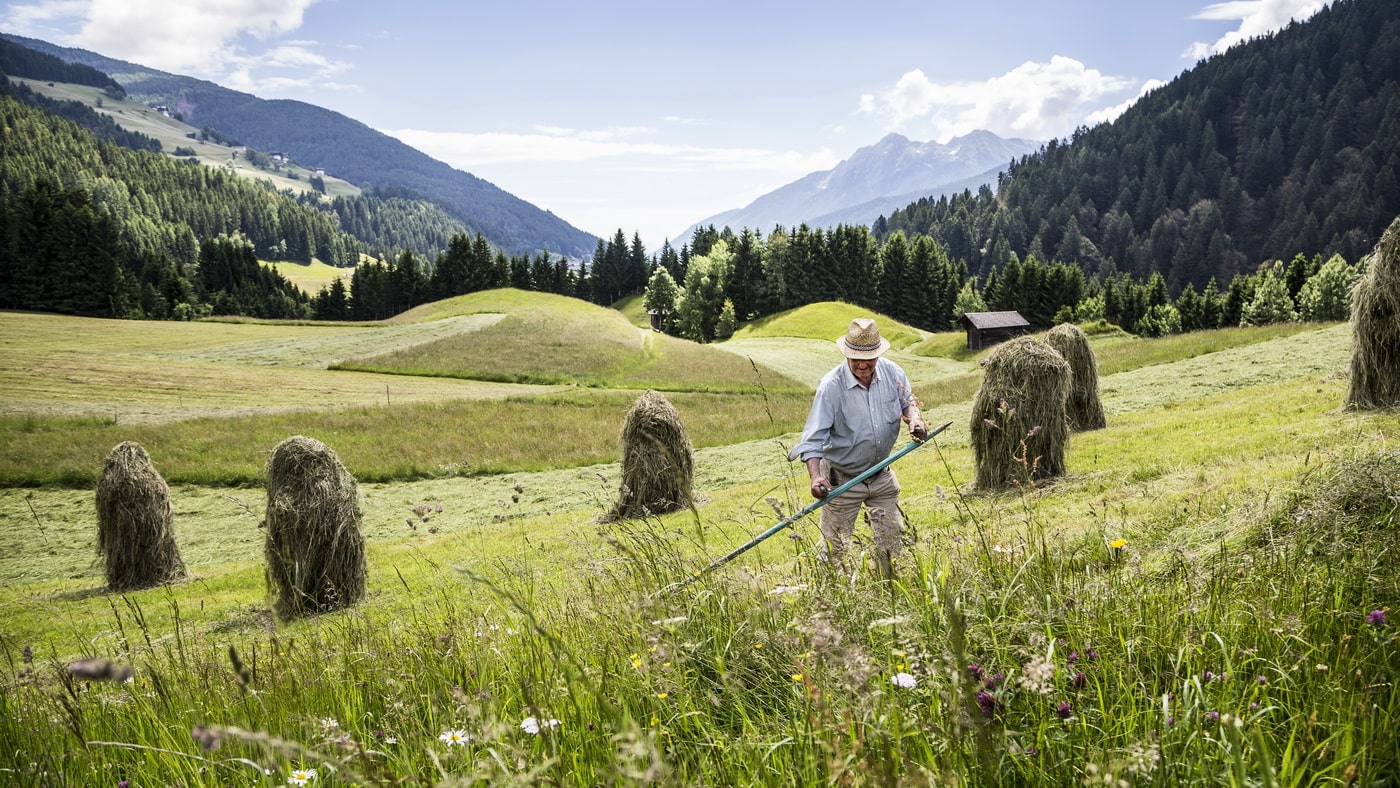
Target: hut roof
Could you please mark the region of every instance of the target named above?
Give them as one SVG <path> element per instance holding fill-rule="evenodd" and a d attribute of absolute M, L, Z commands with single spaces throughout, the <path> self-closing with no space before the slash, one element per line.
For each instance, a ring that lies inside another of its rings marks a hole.
<path fill-rule="evenodd" d="M 998 312 L 971 312 L 965 313 L 961 321 L 977 329 L 982 330 L 1000 328 L 1014 328 L 1029 327 L 1029 322 L 1016 311 L 1000 311 Z"/>

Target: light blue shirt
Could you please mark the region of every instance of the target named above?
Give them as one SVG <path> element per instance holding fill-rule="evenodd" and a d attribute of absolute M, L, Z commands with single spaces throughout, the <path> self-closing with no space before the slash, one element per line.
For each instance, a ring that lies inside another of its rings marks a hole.
<path fill-rule="evenodd" d="M 902 416 L 906 408 L 916 404 L 906 373 L 895 363 L 882 357 L 877 362 L 869 389 L 861 386 L 845 361 L 825 375 L 818 384 L 813 403 L 804 427 L 802 439 L 790 452 L 789 459 L 825 458 L 836 470 L 847 476 L 854 476 L 888 457 L 900 432 Z"/>

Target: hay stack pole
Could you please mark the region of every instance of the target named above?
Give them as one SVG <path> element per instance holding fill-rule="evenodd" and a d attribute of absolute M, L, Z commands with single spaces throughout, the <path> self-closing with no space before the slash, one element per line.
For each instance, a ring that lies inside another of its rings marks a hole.
<path fill-rule="evenodd" d="M 1370 258 L 1369 267 L 1352 292 L 1351 324 L 1353 337 L 1349 382 L 1346 404 L 1349 409 L 1376 409 L 1400 406 L 1400 218 L 1397 218 L 1385 232 Z"/>
<path fill-rule="evenodd" d="M 170 492 L 167 483 L 154 467 L 149 455 L 139 443 L 126 441 L 113 448 L 107 458 L 96 488 L 96 503 L 99 530 L 98 551 L 103 559 L 106 579 L 110 590 L 118 592 L 148 588 L 182 580 L 186 577 L 186 570 L 175 539 Z"/>
<path fill-rule="evenodd" d="M 1099 393 L 1097 364 L 1087 336 L 1077 325 L 1066 323 L 1054 327 L 1047 333 L 1045 341 L 1063 356 L 1070 366 L 1072 375 L 1072 382 L 1066 405 L 1066 414 L 1069 421 L 1069 428 L 1074 431 L 1084 431 L 1100 429 L 1106 426 L 1106 418 Z"/>
<path fill-rule="evenodd" d="M 649 390 L 639 397 L 627 414 L 621 434 L 622 450 L 622 482 L 618 502 L 604 519 L 612 521 L 662 514 L 688 507 L 692 504 L 694 457 L 693 448 L 676 410 L 662 394 Z"/>
<path fill-rule="evenodd" d="M 994 489 L 1015 482 L 1056 476 L 1064 474 L 1064 451 L 1069 432 L 1065 411 L 1072 375 L 1069 363 L 1052 346 L 1031 337 L 1018 337 L 996 346 L 984 361 L 984 379 L 973 404 L 970 433 L 976 467 L 975 488 Z"/>
<path fill-rule="evenodd" d="M 265 558 L 268 584 L 276 592 L 275 613 L 284 620 L 348 607 L 364 597 L 367 570 L 357 483 L 331 448 L 312 438 L 296 435 L 281 442 L 272 453 L 267 466 L 267 493 Z"/>

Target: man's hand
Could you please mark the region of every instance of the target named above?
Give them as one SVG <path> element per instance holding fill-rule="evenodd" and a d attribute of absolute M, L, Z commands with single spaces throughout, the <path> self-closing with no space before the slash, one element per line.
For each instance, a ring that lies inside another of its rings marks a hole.
<path fill-rule="evenodd" d="M 921 443 L 928 437 L 928 431 L 927 427 L 920 417 L 915 417 L 910 419 L 909 424 L 909 432 L 912 438 Z"/>
<path fill-rule="evenodd" d="M 825 499 L 832 489 L 828 481 L 822 478 L 817 478 L 812 480 L 811 485 L 811 492 L 814 498 L 821 499 Z"/>

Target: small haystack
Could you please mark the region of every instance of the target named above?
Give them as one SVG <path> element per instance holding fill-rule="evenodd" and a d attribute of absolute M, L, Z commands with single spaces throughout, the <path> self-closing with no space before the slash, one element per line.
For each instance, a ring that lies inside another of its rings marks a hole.
<path fill-rule="evenodd" d="M 364 597 L 367 569 L 357 482 L 330 448 L 315 439 L 296 435 L 281 442 L 272 453 L 267 466 L 266 554 L 268 586 L 276 591 L 275 613 L 283 620 L 347 607 Z"/>
<path fill-rule="evenodd" d="M 1064 453 L 1069 431 L 1065 410 L 1071 385 L 1072 373 L 1069 363 L 1050 345 L 1030 337 L 1019 337 L 999 345 L 991 351 L 984 363 L 984 379 L 973 404 L 970 432 L 976 466 L 975 488 L 995 489 L 1013 482 L 1063 475 L 1064 471 Z"/>
<path fill-rule="evenodd" d="M 628 413 L 621 432 L 622 452 L 622 481 L 618 503 L 604 519 L 614 521 L 667 513 L 691 506 L 694 463 L 693 448 L 676 410 L 666 398 L 654 390 L 648 390 L 636 402 Z"/>
<path fill-rule="evenodd" d="M 1047 333 L 1045 341 L 1069 363 L 1072 374 L 1072 383 L 1066 405 L 1066 415 L 1069 421 L 1069 428 L 1074 431 L 1085 431 L 1105 428 L 1106 420 L 1102 402 L 1099 394 L 1097 362 L 1086 335 L 1077 325 L 1066 323 L 1054 327 Z"/>
<path fill-rule="evenodd" d="M 98 551 L 104 562 L 106 579 L 110 590 L 118 592 L 149 588 L 182 580 L 186 577 L 186 570 L 174 536 L 171 497 L 167 483 L 154 467 L 148 454 L 138 442 L 126 441 L 113 448 L 107 458 L 96 488 L 96 504 L 98 519 Z"/>
<path fill-rule="evenodd" d="M 1353 337 L 1349 384 L 1346 405 L 1352 409 L 1376 409 L 1400 406 L 1400 218 L 1397 218 L 1383 235 L 1370 258 L 1369 268 L 1352 291 L 1351 322 Z"/>

